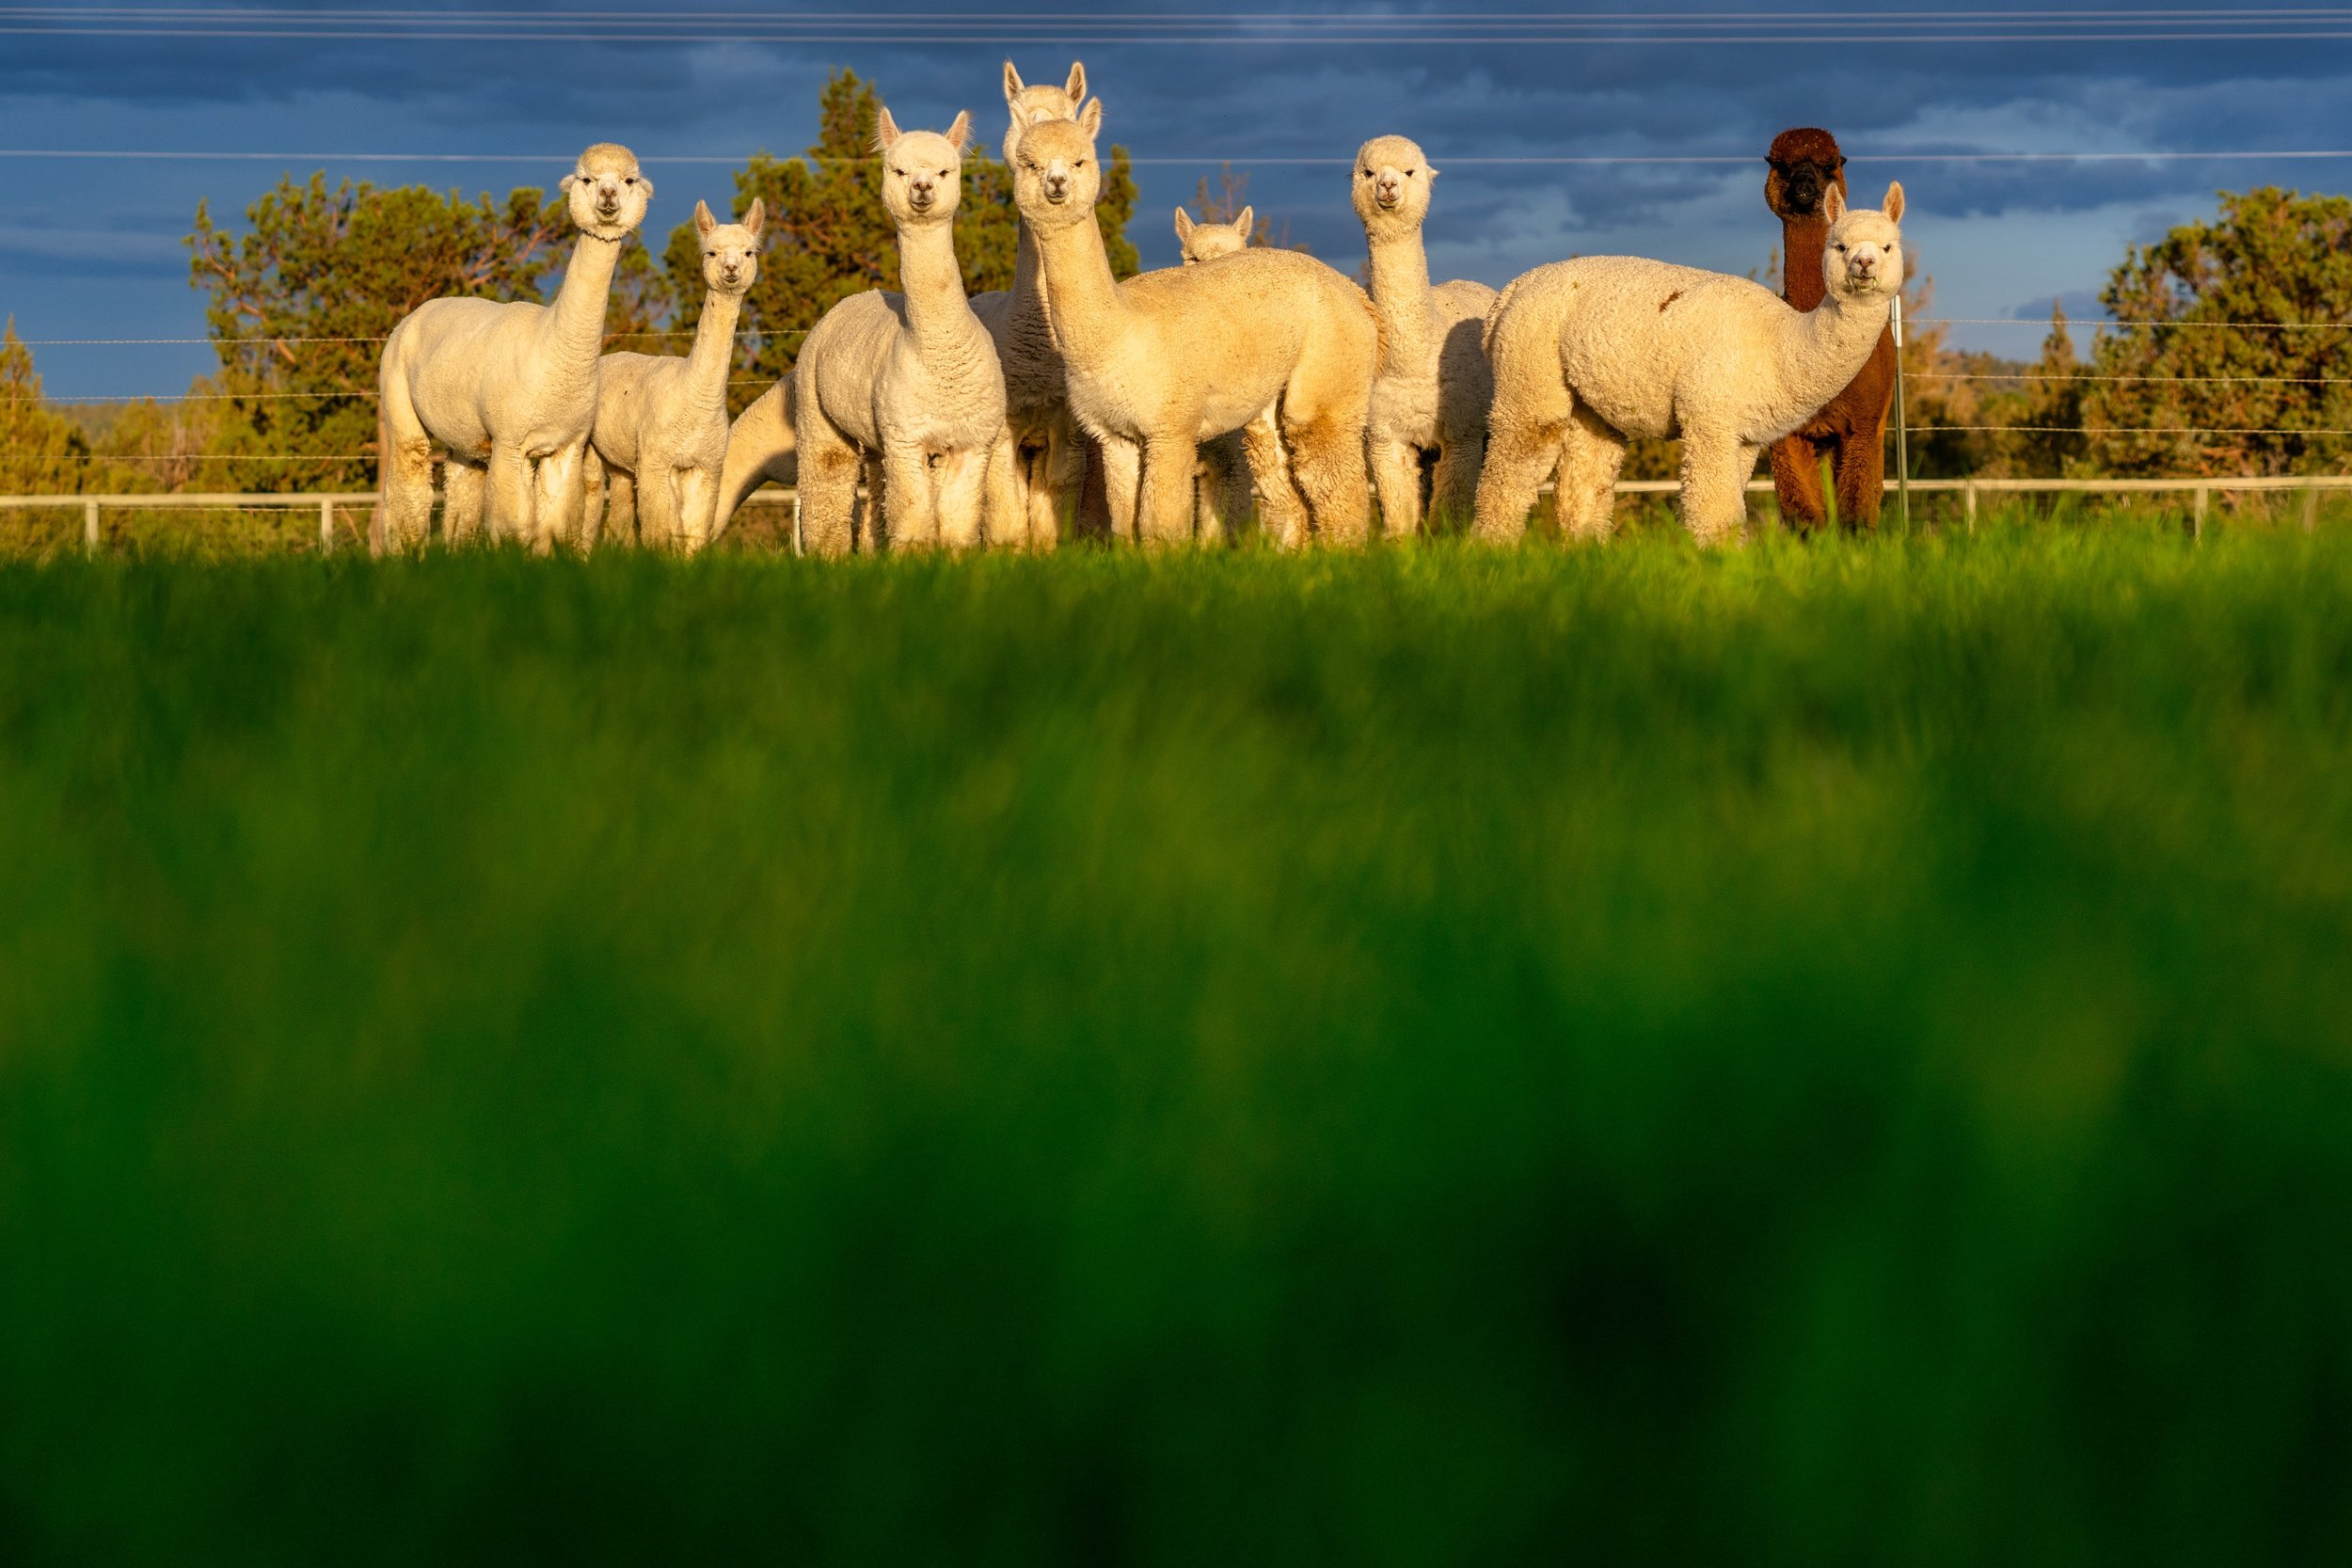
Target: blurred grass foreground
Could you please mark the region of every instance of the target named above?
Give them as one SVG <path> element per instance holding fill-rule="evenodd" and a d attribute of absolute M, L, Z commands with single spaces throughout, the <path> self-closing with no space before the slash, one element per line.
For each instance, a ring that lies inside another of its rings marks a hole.
<path fill-rule="evenodd" d="M 2352 537 L 2248 532 L 2193 546 L 2153 528 L 1694 553 L 1669 538 L 1574 552 L 942 562 L 362 560 L 0 565 L 0 1561 L 562 1560 L 930 1563 L 2317 1563 L 2352 1542 Z"/>

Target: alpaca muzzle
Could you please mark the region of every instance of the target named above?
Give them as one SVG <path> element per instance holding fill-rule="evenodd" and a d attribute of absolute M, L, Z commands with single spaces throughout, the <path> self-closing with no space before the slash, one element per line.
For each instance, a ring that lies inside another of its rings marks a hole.
<path fill-rule="evenodd" d="M 1400 205 L 1402 198 L 1402 183 L 1396 177 L 1384 175 L 1375 182 L 1375 198 L 1377 205 L 1384 210 L 1392 210 Z"/>

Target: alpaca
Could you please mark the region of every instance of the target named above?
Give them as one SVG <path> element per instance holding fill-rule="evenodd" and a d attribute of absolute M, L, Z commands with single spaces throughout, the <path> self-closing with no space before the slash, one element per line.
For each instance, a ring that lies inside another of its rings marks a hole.
<path fill-rule="evenodd" d="M 607 299 L 621 246 L 644 220 L 654 189 L 630 151 L 613 143 L 588 148 L 562 184 L 579 236 L 554 305 L 443 297 L 421 304 L 395 326 L 384 348 L 379 377 L 379 499 L 371 540 L 377 552 L 420 546 L 427 536 L 432 505 L 431 451 L 437 443 L 448 451 L 444 536 L 454 544 L 480 530 L 485 488 L 489 536 L 524 541 L 541 552 L 578 534 L 584 499 L 584 454 L 595 417 Z"/>
<path fill-rule="evenodd" d="M 1062 359 L 1055 342 L 1034 234 L 1025 216 L 1019 225 L 1013 288 L 974 295 L 970 306 L 990 332 L 1005 372 L 1008 414 L 1003 486 L 991 509 L 1009 503 L 1017 515 L 991 521 L 992 543 L 1019 543 L 1048 550 L 1057 545 L 1066 513 L 1078 504 L 1087 468 L 1084 443 L 1070 416 Z M 1002 151 L 1009 168 L 1018 138 L 1034 114 L 1074 119 L 1087 92 L 1084 63 L 1073 62 L 1064 86 L 1025 84 L 1009 59 L 1003 66 L 1003 87 L 1010 119 Z"/>
<path fill-rule="evenodd" d="M 1810 531 L 1827 519 L 1820 467 L 1825 457 L 1832 461 L 1839 521 L 1847 528 L 1876 528 L 1883 492 L 1884 432 L 1899 363 L 1890 324 L 1857 377 L 1801 429 L 1772 444 L 1771 461 L 1782 518 Z M 1784 298 L 1800 311 L 1815 309 L 1823 297 L 1821 263 L 1830 226 L 1821 210 L 1822 196 L 1833 186 L 1845 198 L 1844 158 L 1833 135 L 1820 129 L 1802 128 L 1782 132 L 1768 150 L 1767 204 L 1783 222 Z"/>
<path fill-rule="evenodd" d="M 1369 457 L 1385 531 L 1393 536 L 1418 532 L 1423 516 L 1422 454 L 1435 454 L 1429 510 L 1461 524 L 1470 515 L 1485 446 L 1492 381 L 1480 332 L 1496 291 L 1469 279 L 1431 285 L 1422 232 L 1437 175 L 1417 143 L 1401 136 L 1379 136 L 1364 143 L 1356 159 L 1351 198 L 1369 238 L 1370 296 L 1386 320 L 1388 355 L 1373 391 Z"/>
<path fill-rule="evenodd" d="M 1102 443 L 1114 536 L 1164 545 L 1190 539 L 1198 444 L 1274 413 L 1288 464 L 1246 435 L 1254 480 L 1263 494 L 1291 483 L 1303 495 L 1305 515 L 1327 543 L 1361 543 L 1370 524 L 1362 442 L 1372 383 L 1381 353 L 1379 320 L 1362 292 L 1324 263 L 1298 252 L 1257 247 L 1201 265 L 1150 272 L 1115 282 L 1094 211 L 1102 182 L 1095 142 L 1103 119 L 1100 98 L 1089 102 L 1075 121 L 1034 113 L 1020 138 L 1013 166 L 1016 201 L 1036 235 L 1054 337 L 1064 362 L 1072 415 Z M 1295 528 L 1284 543 L 1304 543 Z"/>
<path fill-rule="evenodd" d="M 737 416 L 728 433 L 713 521 L 713 540 L 723 532 L 745 499 L 770 481 L 787 486 L 797 484 L 798 466 L 791 401 L 791 377 L 787 372 Z"/>
<path fill-rule="evenodd" d="M 1252 511 L 1252 497 L 1245 444 L 1239 433 L 1228 433 L 1201 445 L 1197 477 L 1197 530 L 1203 543 L 1227 540 L 1234 535 Z M 1254 207 L 1245 206 L 1232 222 L 1195 221 L 1181 205 L 1174 210 L 1174 230 L 1179 243 L 1180 265 L 1191 266 L 1248 249 L 1254 228 Z M 1268 420 L 1260 437 L 1279 442 Z"/>
<path fill-rule="evenodd" d="M 1476 497 L 1476 531 L 1486 539 L 1520 537 L 1543 473 L 1558 464 L 1561 525 L 1572 538 L 1605 538 L 1613 526 L 1613 485 L 1628 437 L 1682 437 L 1680 505 L 1684 525 L 1702 545 L 1737 541 L 1744 523 L 1744 484 L 1764 445 L 1802 426 L 1867 362 L 1903 277 L 1899 230 L 1904 198 L 1899 184 L 1889 186 L 1884 211 L 1849 210 L 1834 188 L 1823 202 L 1831 225 L 1823 267 L 1826 298 L 1818 309 L 1803 313 L 1748 279 L 1628 257 L 1582 258 L 1536 268 L 1508 285 L 1486 320 L 1486 343 L 1494 371 L 1491 441 Z"/>
<path fill-rule="evenodd" d="M 740 224 L 719 224 L 706 202 L 697 201 L 694 215 L 707 293 L 688 356 L 614 353 L 601 358 L 596 419 L 588 458 L 591 500 L 584 535 L 593 546 L 597 532 L 596 501 L 607 474 L 612 479 L 611 524 L 623 533 L 636 532 L 644 544 L 697 551 L 711 541 L 728 436 L 726 392 L 741 306 L 755 277 L 765 204 L 755 198 Z"/>
<path fill-rule="evenodd" d="M 970 114 L 961 112 L 946 134 L 900 132 L 885 107 L 878 115 L 877 146 L 882 155 L 882 198 L 898 231 L 903 293 L 865 293 L 834 305 L 811 331 L 794 366 L 792 402 L 800 460 L 799 530 L 804 546 L 825 554 L 844 554 L 854 546 L 853 498 L 861 469 L 881 479 L 881 530 L 867 529 L 867 548 L 980 543 L 985 483 L 1007 422 L 1005 381 L 992 339 L 966 303 L 953 245 L 952 220 L 960 201 L 961 154 L 969 137 Z"/>

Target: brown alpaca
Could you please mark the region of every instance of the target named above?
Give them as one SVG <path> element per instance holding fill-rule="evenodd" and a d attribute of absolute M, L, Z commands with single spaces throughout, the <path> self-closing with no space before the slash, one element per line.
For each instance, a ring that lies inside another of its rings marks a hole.
<path fill-rule="evenodd" d="M 1838 517 L 1847 529 L 1876 528 L 1883 495 L 1884 429 L 1899 364 L 1890 326 L 1881 337 L 1861 372 L 1804 426 L 1771 445 L 1771 461 L 1782 518 L 1809 532 L 1827 520 L 1820 465 L 1825 456 L 1833 463 Z M 1824 297 L 1823 252 L 1830 226 L 1822 208 L 1829 188 L 1846 195 L 1845 160 L 1833 135 L 1825 130 L 1800 127 L 1780 133 L 1768 152 L 1767 203 L 1784 223 L 1784 299 L 1802 311 L 1817 309 Z"/>

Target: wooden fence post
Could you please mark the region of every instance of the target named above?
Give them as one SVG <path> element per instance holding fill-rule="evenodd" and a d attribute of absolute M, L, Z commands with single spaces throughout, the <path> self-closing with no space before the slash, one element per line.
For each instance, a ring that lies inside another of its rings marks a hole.
<path fill-rule="evenodd" d="M 2314 487 L 2304 490 L 2302 494 L 2301 523 L 2303 531 L 2310 534 L 2316 530 L 2319 495 L 2318 489 Z"/>
<path fill-rule="evenodd" d="M 1965 529 L 1968 533 L 1973 534 L 1976 524 L 1979 505 L 1978 489 L 1975 480 L 1971 478 L 1963 483 Z"/>
<path fill-rule="evenodd" d="M 329 553 L 334 549 L 333 525 L 333 502 L 331 499 L 321 499 L 319 513 L 319 542 L 321 554 Z"/>
<path fill-rule="evenodd" d="M 2201 541 L 2202 530 L 2208 503 L 2208 486 L 2200 483 L 2194 490 L 2191 531 L 2193 540 Z"/>
<path fill-rule="evenodd" d="M 84 531 L 84 541 L 86 553 L 95 555 L 100 549 L 102 539 L 100 517 L 100 504 L 97 499 L 89 498 L 85 499 Z"/>

